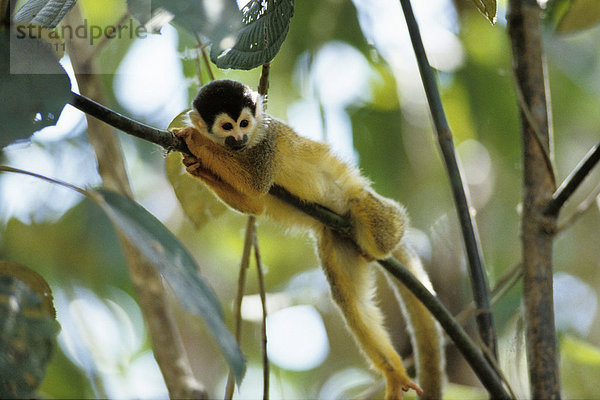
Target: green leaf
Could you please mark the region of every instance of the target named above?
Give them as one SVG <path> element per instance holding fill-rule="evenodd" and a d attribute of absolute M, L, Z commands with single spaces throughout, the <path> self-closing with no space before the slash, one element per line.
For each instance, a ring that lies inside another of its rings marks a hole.
<path fill-rule="evenodd" d="M 96 201 L 107 214 L 113 223 L 163 276 L 172 289 L 174 294 L 186 310 L 204 320 L 223 353 L 238 380 L 242 379 L 245 369 L 245 361 L 236 341 L 226 327 L 221 307 L 215 294 L 198 273 L 198 268 L 194 260 L 176 237 L 157 219 L 142 207 L 125 196 L 106 190 L 101 189 L 91 193 L 91 198 Z"/>
<path fill-rule="evenodd" d="M 191 32 L 196 32 L 201 34 L 207 38 L 212 43 L 219 43 L 225 38 L 231 35 L 239 29 L 241 17 L 241 13 L 235 0 L 220 0 L 200 1 L 178 0 L 152 0 L 152 9 L 153 12 L 161 7 L 167 10 L 174 15 L 174 22 Z"/>
<path fill-rule="evenodd" d="M 50 288 L 44 279 L 34 271 L 21 265 L 5 261 L 0 261 L 0 333 L 0 398 L 25 398 L 34 397 L 35 392 L 45 375 L 46 367 L 50 360 L 60 326 L 55 319 L 55 313 Z"/>
<path fill-rule="evenodd" d="M 243 26 L 237 34 L 237 39 L 234 46 L 223 46 L 218 42 L 212 42 L 210 57 L 212 62 L 222 69 L 230 68 L 248 70 L 269 62 L 273 59 L 279 50 L 289 31 L 290 20 L 294 13 L 294 0 L 251 0 L 243 9 Z"/>
<path fill-rule="evenodd" d="M 198 230 L 211 220 L 218 217 L 227 211 L 227 207 L 222 203 L 216 199 L 215 195 L 198 179 L 189 174 L 183 167 L 182 161 L 183 155 L 178 152 L 171 152 L 167 157 L 165 166 L 168 179 L 185 214 L 192 222 Z"/>
<path fill-rule="evenodd" d="M 71 9 L 75 4 L 77 0 L 31 0 L 18 10 L 14 17 L 15 22 L 26 24 L 38 25 L 49 28 L 54 28 Z"/>
<path fill-rule="evenodd" d="M 596 25 L 600 22 L 600 1 L 596 0 L 562 0 L 552 2 L 549 10 L 549 14 L 554 22 L 556 32 L 562 34 L 570 33 L 586 29 Z"/>
<path fill-rule="evenodd" d="M 46 126 L 55 124 L 63 108 L 70 97 L 70 82 L 66 73 L 59 63 L 48 45 L 38 40 L 19 36 L 18 32 L 13 36 L 0 34 L 0 101 L 0 119 L 2 126 L 0 133 L 0 148 L 20 139 L 26 139 L 34 132 Z"/>
<path fill-rule="evenodd" d="M 482 14 L 487 17 L 489 21 L 493 24 L 496 22 L 497 8 L 497 4 L 496 0 L 472 0 L 473 2 Z"/>

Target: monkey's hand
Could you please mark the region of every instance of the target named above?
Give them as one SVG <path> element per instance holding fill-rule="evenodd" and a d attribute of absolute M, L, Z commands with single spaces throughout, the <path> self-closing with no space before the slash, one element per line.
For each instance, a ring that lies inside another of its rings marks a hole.
<path fill-rule="evenodd" d="M 224 182 L 217 176 L 209 170 L 202 166 L 201 160 L 200 160 L 194 156 L 188 155 L 184 155 L 183 162 L 187 172 L 194 176 L 198 177 L 207 184 L 212 185 L 223 184 Z"/>

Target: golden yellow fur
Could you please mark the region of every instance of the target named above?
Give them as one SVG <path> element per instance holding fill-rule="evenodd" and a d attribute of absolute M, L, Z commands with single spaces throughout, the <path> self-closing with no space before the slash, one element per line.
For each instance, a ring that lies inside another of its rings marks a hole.
<path fill-rule="evenodd" d="M 232 150 L 211 140 L 206 132 L 201 132 L 204 124 L 196 119 L 194 125 L 175 132 L 183 138 L 193 156 L 185 156 L 184 162 L 189 173 L 199 178 L 211 188 L 222 201 L 239 212 L 256 215 L 265 214 L 287 226 L 310 229 L 316 237 L 319 257 L 331 288 L 331 292 L 359 346 L 372 364 L 386 379 L 386 399 L 401 399 L 403 392 L 412 388 L 421 395 L 423 390 L 409 378 L 384 326 L 382 314 L 373 299 L 374 283 L 370 262 L 394 254 L 430 287 L 429 281 L 418 259 L 401 244 L 407 219 L 403 207 L 393 200 L 380 196 L 370 188 L 370 182 L 351 167 L 334 156 L 327 145 L 300 136 L 284 123 L 266 116 L 258 122 L 251 146 L 241 150 Z M 438 327 L 429 312 L 405 289 L 399 285 L 396 293 L 405 300 L 405 313 L 412 327 L 421 382 L 429 399 L 441 395 L 441 341 Z M 304 201 L 321 205 L 350 220 L 353 241 L 344 237 L 293 207 L 268 193 L 272 185 L 278 185 Z"/>

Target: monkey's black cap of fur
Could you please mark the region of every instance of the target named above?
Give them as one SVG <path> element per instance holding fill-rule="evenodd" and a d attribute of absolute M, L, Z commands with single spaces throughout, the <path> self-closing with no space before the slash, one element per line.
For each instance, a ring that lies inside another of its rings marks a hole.
<path fill-rule="evenodd" d="M 238 82 L 229 80 L 215 80 L 203 86 L 199 91 L 192 104 L 197 111 L 208 126 L 211 127 L 217 115 L 224 112 L 237 121 L 243 108 L 248 107 L 255 116 L 256 110 L 256 104 L 253 99 L 252 92 L 248 87 Z"/>

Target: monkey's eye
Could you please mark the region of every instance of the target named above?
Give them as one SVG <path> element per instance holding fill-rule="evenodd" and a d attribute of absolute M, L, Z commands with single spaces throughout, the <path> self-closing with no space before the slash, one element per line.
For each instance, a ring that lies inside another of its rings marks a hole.
<path fill-rule="evenodd" d="M 233 129 L 233 125 L 230 123 L 228 122 L 221 125 L 221 126 L 224 130 L 228 131 Z"/>
<path fill-rule="evenodd" d="M 249 121 L 246 119 L 245 119 L 240 122 L 240 127 L 244 128 L 248 126 L 249 125 Z"/>

